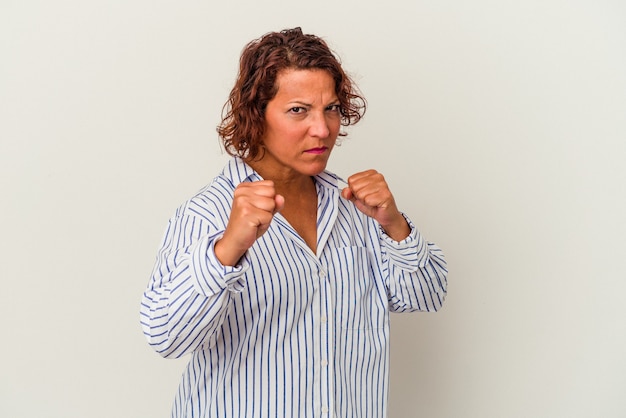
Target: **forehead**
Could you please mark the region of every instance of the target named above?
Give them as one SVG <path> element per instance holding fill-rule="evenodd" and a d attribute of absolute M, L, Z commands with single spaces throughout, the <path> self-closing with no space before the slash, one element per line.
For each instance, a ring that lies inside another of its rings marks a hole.
<path fill-rule="evenodd" d="M 285 99 L 312 96 L 317 96 L 321 95 L 328 99 L 328 96 L 335 96 L 335 83 L 333 77 L 328 71 L 319 69 L 288 69 L 278 73 L 276 80 L 277 91 L 275 98 L 281 98 Z"/>

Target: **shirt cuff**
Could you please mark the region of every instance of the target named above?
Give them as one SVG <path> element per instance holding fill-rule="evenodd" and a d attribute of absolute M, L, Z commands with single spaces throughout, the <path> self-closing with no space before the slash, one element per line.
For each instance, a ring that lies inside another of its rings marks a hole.
<path fill-rule="evenodd" d="M 387 235 L 383 228 L 379 226 L 381 233 L 382 240 L 387 251 L 390 261 L 395 265 L 407 271 L 414 271 L 425 266 L 428 259 L 428 247 L 426 242 L 410 219 L 404 214 L 402 214 L 410 228 L 410 233 L 406 238 L 398 242 Z"/>
<path fill-rule="evenodd" d="M 214 249 L 215 243 L 222 237 L 222 233 L 204 237 L 193 250 L 191 254 L 191 276 L 194 282 L 194 286 L 198 292 L 206 296 L 214 295 L 226 289 L 236 293 L 241 292 L 245 287 L 246 281 L 244 277 L 250 266 L 244 255 L 237 266 L 225 266 L 217 259 Z"/>

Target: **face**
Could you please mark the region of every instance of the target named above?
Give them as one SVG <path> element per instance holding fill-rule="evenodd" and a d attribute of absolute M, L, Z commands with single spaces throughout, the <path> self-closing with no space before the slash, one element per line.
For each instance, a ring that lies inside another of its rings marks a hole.
<path fill-rule="evenodd" d="M 341 119 L 339 101 L 335 93 L 335 84 L 331 75 L 323 70 L 286 70 L 279 73 L 276 81 L 278 90 L 274 98 L 268 103 L 265 114 L 265 132 L 263 138 L 264 152 L 261 159 L 250 164 L 266 179 L 278 180 L 302 176 L 310 176 L 318 174 L 324 170 L 339 132 Z"/>

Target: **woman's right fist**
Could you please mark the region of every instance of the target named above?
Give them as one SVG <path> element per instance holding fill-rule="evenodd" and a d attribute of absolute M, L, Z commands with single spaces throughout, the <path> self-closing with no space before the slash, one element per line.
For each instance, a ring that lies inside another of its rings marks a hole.
<path fill-rule="evenodd" d="M 284 207 L 284 197 L 276 193 L 273 181 L 267 180 L 261 181 L 241 183 L 235 190 L 231 212 L 227 226 L 223 236 L 215 245 L 215 253 L 218 259 L 223 265 L 234 266 L 248 249 L 253 245 L 256 240 L 266 232 L 269 227 L 274 215 Z"/>

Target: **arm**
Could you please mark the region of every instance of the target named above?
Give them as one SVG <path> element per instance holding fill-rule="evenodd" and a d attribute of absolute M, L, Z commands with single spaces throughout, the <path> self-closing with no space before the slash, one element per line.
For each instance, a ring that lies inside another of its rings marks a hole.
<path fill-rule="evenodd" d="M 361 212 L 378 222 L 380 230 L 376 229 L 380 246 L 380 265 L 384 265 L 386 285 L 388 291 L 391 311 L 398 312 L 421 310 L 422 311 L 435 311 L 440 308 L 445 297 L 447 286 L 447 267 L 442 251 L 432 243 L 427 243 L 412 223 L 397 208 L 392 194 L 383 176 L 374 170 L 370 170 L 351 176 L 348 180 L 348 186 L 342 190 L 342 197 L 352 201 Z"/>
<path fill-rule="evenodd" d="M 216 219 L 204 218 L 193 213 L 187 204 L 171 219 L 165 234 L 148 287 L 143 296 L 141 306 L 141 324 L 145 335 L 153 349 L 166 358 L 176 358 L 210 343 L 212 339 L 216 337 L 228 311 L 233 292 L 237 292 L 243 289 L 244 283 L 243 276 L 248 266 L 244 259 L 238 267 L 224 267 L 216 258 L 213 250 L 215 242 L 220 236 L 220 225 Z"/>
<path fill-rule="evenodd" d="M 380 235 L 382 263 L 388 266 L 388 275 L 386 279 L 386 284 L 389 294 L 390 308 L 391 312 L 437 311 L 442 305 L 446 295 L 447 287 L 447 265 L 442 250 L 434 244 L 426 241 L 412 223 L 406 218 L 411 230 L 410 234 L 404 240 L 397 242 L 381 230 Z"/>
<path fill-rule="evenodd" d="M 234 191 L 223 188 L 217 193 L 192 200 L 177 213 L 168 226 L 148 288 L 143 297 L 141 308 L 141 323 L 150 345 L 163 357 L 178 357 L 202 347 L 214 344 L 231 304 L 233 294 L 244 289 L 245 283 L 244 276 L 249 267 L 245 254 L 250 246 L 267 230 L 274 215 L 283 205 L 284 199 L 275 193 L 273 183 L 265 181 L 240 183 Z"/>

